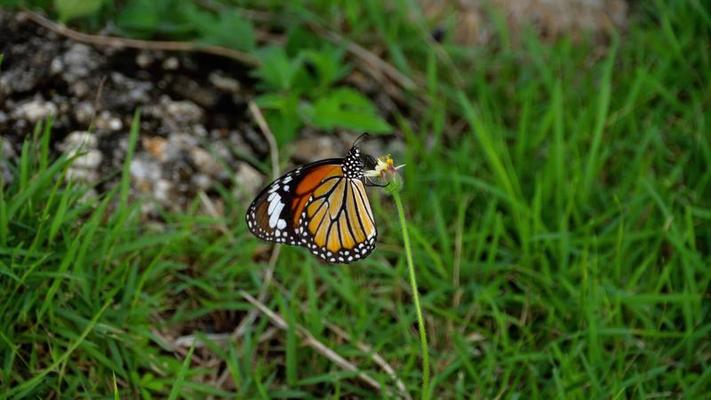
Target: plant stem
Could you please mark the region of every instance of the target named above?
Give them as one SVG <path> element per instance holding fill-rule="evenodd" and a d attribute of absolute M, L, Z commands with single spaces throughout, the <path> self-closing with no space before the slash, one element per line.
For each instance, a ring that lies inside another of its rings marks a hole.
<path fill-rule="evenodd" d="M 422 360 L 422 399 L 429 399 L 429 384 L 430 372 L 427 336 L 423 316 L 419 299 L 419 295 L 416 278 L 410 242 L 403 205 L 399 193 L 395 192 L 393 196 L 396 206 L 402 231 L 406 257 L 409 273 L 411 288 L 416 310 L 421 344 Z"/>

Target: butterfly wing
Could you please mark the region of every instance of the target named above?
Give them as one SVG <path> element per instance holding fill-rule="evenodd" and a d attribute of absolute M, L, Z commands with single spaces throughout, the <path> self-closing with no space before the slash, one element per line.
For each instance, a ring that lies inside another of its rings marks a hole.
<path fill-rule="evenodd" d="M 301 244 L 309 249 L 313 254 L 330 263 L 349 263 L 363 258 L 370 254 L 375 247 L 377 232 L 371 208 L 366 195 L 365 188 L 361 180 L 343 177 L 326 181 L 314 190 L 310 200 L 302 212 L 299 231 Z"/>
<path fill-rule="evenodd" d="M 309 192 L 304 190 L 304 185 L 309 187 L 314 186 L 322 179 L 336 173 L 340 170 L 341 159 L 327 159 L 308 164 L 286 173 L 272 182 L 260 192 L 247 210 L 246 219 L 248 227 L 253 234 L 261 239 L 272 242 L 296 245 L 300 244 L 297 233 L 300 211 L 308 200 Z"/>
<path fill-rule="evenodd" d="M 251 204 L 247 212 L 246 219 L 250 231 L 261 239 L 272 242 L 303 246 L 322 259 L 331 263 L 349 263 L 365 257 L 374 249 L 377 233 L 373 216 L 362 180 L 347 178 L 342 171 L 342 159 L 328 159 L 305 165 L 285 174 L 266 187 Z"/>

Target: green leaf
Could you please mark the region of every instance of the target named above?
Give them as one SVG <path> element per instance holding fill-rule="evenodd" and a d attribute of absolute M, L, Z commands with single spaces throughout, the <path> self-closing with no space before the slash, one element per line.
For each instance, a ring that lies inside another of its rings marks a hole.
<path fill-rule="evenodd" d="M 258 97 L 256 101 L 257 105 L 264 110 L 265 117 L 279 144 L 283 144 L 288 142 L 296 136 L 296 132 L 300 129 L 303 124 L 302 119 L 298 112 L 298 97 L 294 94 L 269 94 Z"/>
<path fill-rule="evenodd" d="M 139 31 L 143 33 L 151 33 L 155 31 L 160 23 L 163 12 L 163 2 L 159 1 L 145 0 L 133 0 L 128 2 L 116 20 L 118 26 L 125 30 L 134 31 Z"/>
<path fill-rule="evenodd" d="M 254 75 L 261 80 L 264 87 L 269 90 L 280 90 L 285 91 L 291 89 L 296 76 L 301 67 L 301 59 L 297 58 L 292 60 L 287 55 L 283 48 L 279 47 L 269 47 L 259 52 L 258 56 L 261 62 L 260 67 L 255 71 Z"/>
<path fill-rule="evenodd" d="M 203 11 L 193 5 L 189 11 L 184 13 L 186 19 L 192 23 L 197 31 L 198 35 L 200 41 L 206 44 L 228 47 L 240 50 L 249 51 L 254 50 L 256 42 L 255 35 L 251 22 L 245 19 L 237 12 L 233 10 L 221 13 L 217 15 Z"/>
<path fill-rule="evenodd" d="M 59 16 L 59 19 L 63 22 L 76 18 L 91 15 L 97 12 L 103 4 L 103 0 L 54 0 L 54 6 Z"/>
<path fill-rule="evenodd" d="M 298 54 L 304 49 L 316 49 L 323 45 L 323 37 L 316 34 L 310 29 L 300 24 L 291 27 L 288 32 L 285 47 L 287 54 L 294 55 Z"/>
<path fill-rule="evenodd" d="M 169 395 L 169 400 L 173 400 L 177 399 L 181 392 L 181 389 L 185 381 L 185 378 L 189 369 L 190 369 L 190 364 L 195 347 L 195 345 L 191 346 L 185 359 L 178 373 L 178 375 L 174 382 L 173 386 Z"/>
<path fill-rule="evenodd" d="M 256 43 L 255 34 L 251 22 L 243 18 L 240 14 L 235 11 L 231 11 L 220 14 L 216 24 L 208 27 L 203 27 L 201 34 L 202 41 L 211 44 L 229 47 L 241 50 L 250 51 L 254 49 Z"/>
<path fill-rule="evenodd" d="M 305 64 L 313 67 L 317 81 L 318 89 L 326 89 L 348 74 L 351 69 L 343 63 L 344 49 L 328 46 L 317 51 L 312 49 L 304 50 L 301 54 Z"/>
<path fill-rule="evenodd" d="M 363 96 L 358 92 L 349 88 L 340 88 L 332 91 L 327 95 L 318 99 L 313 106 L 307 106 L 304 111 L 311 123 L 317 127 L 328 130 L 336 128 L 342 128 L 360 131 L 367 131 L 373 133 L 389 133 L 393 128 L 378 115 L 375 107 L 370 100 Z"/>

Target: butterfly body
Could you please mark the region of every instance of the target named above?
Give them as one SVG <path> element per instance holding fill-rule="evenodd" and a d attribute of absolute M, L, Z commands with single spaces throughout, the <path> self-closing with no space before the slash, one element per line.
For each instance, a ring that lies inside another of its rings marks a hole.
<path fill-rule="evenodd" d="M 374 165 L 373 158 L 360 152 L 360 148 L 353 146 L 345 158 L 336 158 L 317 161 L 297 168 L 285 174 L 266 187 L 254 200 L 247 211 L 246 220 L 250 231 L 258 237 L 269 242 L 301 246 L 306 248 L 323 260 L 330 263 L 349 263 L 366 257 L 375 247 L 377 232 L 371 208 L 365 191 L 364 170 Z"/>

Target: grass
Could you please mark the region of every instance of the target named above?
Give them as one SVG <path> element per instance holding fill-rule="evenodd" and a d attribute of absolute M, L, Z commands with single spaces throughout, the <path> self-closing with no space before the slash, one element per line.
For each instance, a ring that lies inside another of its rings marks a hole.
<path fill-rule="evenodd" d="M 198 205 L 184 214 L 166 214 L 165 230 L 140 223 L 139 204 L 128 196 L 126 167 L 120 187 L 97 198 L 85 197 L 86 188 L 63 182 L 69 159 L 52 160 L 47 147 L 51 129 L 39 129 L 28 138 L 13 169 L 14 180 L 0 189 L 0 392 L 8 396 L 77 398 L 85 395 L 156 398 L 380 397 L 376 392 L 298 340 L 295 322 L 388 388 L 396 384 L 354 341 L 364 342 L 391 364 L 413 397 L 454 398 L 704 398 L 711 390 L 711 326 L 709 292 L 711 277 L 711 148 L 709 120 L 711 105 L 710 9 L 699 1 L 635 4 L 628 29 L 603 47 L 564 39 L 547 44 L 528 34 L 516 46 L 502 24 L 490 47 L 472 48 L 445 42 L 441 46 L 453 62 L 447 62 L 410 14 L 410 2 L 394 2 L 388 10 L 375 1 L 344 7 L 326 6 L 326 2 L 296 3 L 281 23 L 350 21 L 349 38 L 365 46 L 382 45 L 394 66 L 422 80 L 421 90 L 430 103 L 422 113 L 398 116 L 392 121 L 406 141 L 403 197 L 427 333 L 432 374 L 428 393 L 422 393 L 421 348 L 397 212 L 389 197 L 371 190 L 381 240 L 373 256 L 350 267 L 326 267 L 300 249 L 283 247 L 265 303 L 293 326 L 288 331 L 277 331 L 261 316 L 232 344 L 225 347 L 206 334 L 232 331 L 252 308 L 238 292 L 259 293 L 267 266 L 252 256 L 265 247 L 247 232 L 243 222 L 244 206 L 227 190 L 221 191 L 226 207 L 224 218 L 201 216 Z M 171 339 L 193 332 L 205 340 L 204 348 L 176 347 Z M 339 325 L 353 340 L 342 340 L 327 324 Z M 130 144 L 135 146 L 138 124 L 133 124 Z M 223 373 L 232 384 L 217 384 Z M 229 236 L 215 228 L 226 224 Z"/>

